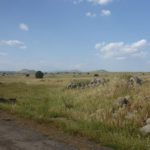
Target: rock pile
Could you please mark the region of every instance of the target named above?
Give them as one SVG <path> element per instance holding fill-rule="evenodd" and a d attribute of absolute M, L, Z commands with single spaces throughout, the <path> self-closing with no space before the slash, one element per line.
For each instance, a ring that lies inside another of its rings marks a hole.
<path fill-rule="evenodd" d="M 112 116 L 115 118 L 119 115 L 120 111 L 126 109 L 129 105 L 130 101 L 129 103 L 130 97 L 131 96 L 126 96 L 124 97 L 120 97 L 115 100 L 113 104 L 113 107 L 111 113 L 112 111 Z"/>
<path fill-rule="evenodd" d="M 87 82 L 89 81 L 85 81 L 75 80 L 73 81 L 71 81 L 67 86 L 68 89 L 73 89 L 80 88 L 84 88 L 88 83 Z"/>
<path fill-rule="evenodd" d="M 135 77 L 131 77 L 128 82 L 130 87 L 135 87 L 137 85 L 142 85 L 143 81 L 143 80 L 138 77 L 134 76 Z"/>
<path fill-rule="evenodd" d="M 130 96 L 124 96 L 126 97 L 122 97 L 116 98 L 118 99 L 114 101 L 114 106 L 120 107 L 127 106 L 129 103 Z"/>
<path fill-rule="evenodd" d="M 93 87 L 101 85 L 103 85 L 108 81 L 106 79 L 102 78 L 94 78 L 94 80 L 93 78 L 88 86 L 91 87 Z"/>
<path fill-rule="evenodd" d="M 93 79 L 91 81 L 89 80 L 75 80 L 69 83 L 67 86 L 68 89 L 85 88 L 96 87 L 96 86 L 103 85 L 107 82 L 109 81 L 103 78 L 95 78 Z"/>

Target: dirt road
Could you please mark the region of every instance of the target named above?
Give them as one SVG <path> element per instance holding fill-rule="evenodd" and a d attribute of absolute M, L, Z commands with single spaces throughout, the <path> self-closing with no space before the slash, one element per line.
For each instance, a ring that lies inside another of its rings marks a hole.
<path fill-rule="evenodd" d="M 44 135 L 40 132 L 36 131 L 33 127 L 31 128 L 29 128 L 26 126 L 19 124 L 13 117 L 0 112 L 0 150 L 110 150 L 112 149 L 105 148 L 85 140 L 83 141 L 82 139 L 78 140 L 77 140 L 73 138 L 72 137 L 70 142 L 68 139 L 70 138 L 64 136 L 63 139 L 63 140 L 60 140 L 52 139 L 52 136 L 49 140 L 48 136 Z M 69 142 L 70 143 L 67 143 L 67 139 Z M 60 138 L 61 137 L 57 138 L 60 139 Z M 66 139 L 66 143 L 65 141 Z"/>

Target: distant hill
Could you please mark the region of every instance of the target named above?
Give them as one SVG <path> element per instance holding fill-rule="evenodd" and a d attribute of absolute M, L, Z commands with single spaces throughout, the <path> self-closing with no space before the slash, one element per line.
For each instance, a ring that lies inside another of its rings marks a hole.
<path fill-rule="evenodd" d="M 109 72 L 106 70 L 97 70 L 97 72 Z"/>
<path fill-rule="evenodd" d="M 52 71 L 51 73 L 80 73 L 82 71 L 76 70 L 60 70 L 56 71 Z"/>
<path fill-rule="evenodd" d="M 28 74 L 26 73 L 30 74 L 34 74 L 36 71 L 35 70 L 23 69 L 19 71 L 17 72 L 19 73 L 21 73 Z"/>
<path fill-rule="evenodd" d="M 105 73 L 109 71 L 105 70 L 101 69 L 103 70 L 97 70 L 91 71 L 89 72 L 96 73 Z"/>

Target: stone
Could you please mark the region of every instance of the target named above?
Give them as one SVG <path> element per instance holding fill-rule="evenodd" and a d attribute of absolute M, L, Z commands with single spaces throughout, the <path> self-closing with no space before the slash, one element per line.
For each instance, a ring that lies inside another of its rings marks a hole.
<path fill-rule="evenodd" d="M 147 122 L 145 123 L 150 125 L 150 119 L 149 117 L 146 121 Z"/>
<path fill-rule="evenodd" d="M 135 77 L 131 77 L 128 82 L 129 82 L 129 86 L 131 86 L 142 85 L 143 82 L 142 79 L 138 78 L 140 77 L 133 76 Z"/>
<path fill-rule="evenodd" d="M 120 97 L 113 103 L 119 107 L 127 106 L 129 103 L 130 96 L 125 96 L 127 97 Z"/>
<path fill-rule="evenodd" d="M 141 128 L 140 127 L 140 132 L 144 135 L 146 135 L 150 134 L 150 124 L 149 124 L 147 125 L 146 125 Z"/>

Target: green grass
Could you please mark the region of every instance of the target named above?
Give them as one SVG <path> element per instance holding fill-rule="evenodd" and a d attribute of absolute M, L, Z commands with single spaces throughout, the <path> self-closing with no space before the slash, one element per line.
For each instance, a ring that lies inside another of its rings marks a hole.
<path fill-rule="evenodd" d="M 145 137 L 140 134 L 138 129 L 143 125 L 143 121 L 150 116 L 150 102 L 143 99 L 147 96 L 150 96 L 150 74 L 144 74 L 140 73 L 136 74 L 146 81 L 142 86 L 129 89 L 127 85 L 127 80 L 131 74 L 127 73 L 103 73 L 99 76 L 104 77 L 110 80 L 106 85 L 93 88 L 77 89 L 67 89 L 65 88 L 68 83 L 73 80 L 91 80 L 93 75 L 82 74 L 84 75 L 75 75 L 77 76 L 66 74 L 60 74 L 51 76 L 51 75 L 41 80 L 36 79 L 32 76 L 28 78 L 20 75 L 12 76 L 0 77 L 0 82 L 3 82 L 0 85 L 0 97 L 9 98 L 16 98 L 18 102 L 14 105 L 4 104 L 0 104 L 0 108 L 16 113 L 23 117 L 27 117 L 35 120 L 38 122 L 53 123 L 66 132 L 70 134 L 77 135 L 85 136 L 92 140 L 115 149 L 122 150 L 150 150 L 150 136 Z M 113 104 L 115 99 L 121 96 L 125 96 L 130 94 L 131 98 L 130 107 L 124 108 L 120 108 L 117 112 L 117 117 L 112 117 L 112 112 Z M 134 110 L 138 112 L 133 119 L 130 120 L 125 118 L 128 112 L 132 112 Z"/>

